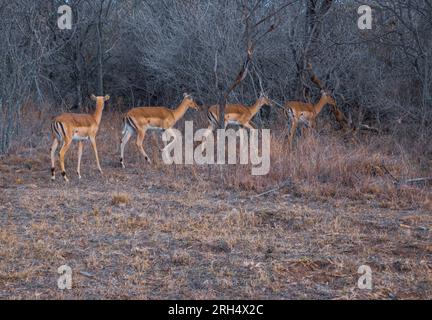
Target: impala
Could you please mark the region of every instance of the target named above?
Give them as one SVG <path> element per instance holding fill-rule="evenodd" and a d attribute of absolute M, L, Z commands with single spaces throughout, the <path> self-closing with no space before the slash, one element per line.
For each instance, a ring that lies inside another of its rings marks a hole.
<path fill-rule="evenodd" d="M 135 132 L 136 136 L 136 145 L 138 149 L 148 163 L 152 163 L 151 162 L 143 147 L 143 142 L 145 137 L 146 131 L 150 129 L 163 130 L 169 130 L 181 119 L 189 108 L 199 110 L 198 106 L 194 101 L 192 96 L 185 93 L 182 101 L 178 107 L 174 110 L 163 107 L 140 107 L 132 109 L 126 114 L 123 120 L 123 129 L 120 150 L 121 148 L 121 156 L 120 161 L 123 168 L 125 168 L 124 161 L 124 148 L 131 137 Z"/>
<path fill-rule="evenodd" d="M 80 166 L 83 149 L 83 141 L 90 140 L 92 147 L 94 151 L 98 170 L 102 173 L 102 170 L 100 166 L 96 143 L 96 137 L 99 127 L 105 102 L 109 100 L 110 96 L 98 96 L 92 95 L 91 99 L 96 101 L 96 111 L 92 114 L 80 114 L 64 113 L 54 118 L 51 124 L 51 129 L 53 140 L 51 150 L 51 179 L 55 181 L 55 153 L 59 144 L 62 143 L 59 153 L 61 172 L 65 181 L 68 182 L 69 180 L 66 174 L 64 162 L 65 155 L 73 141 L 78 141 L 78 156 L 77 173 L 79 178 L 81 179 L 80 170 Z"/>
<path fill-rule="evenodd" d="M 321 99 L 315 104 L 296 101 L 290 101 L 285 103 L 284 110 L 286 116 L 292 119 L 289 141 L 291 146 L 297 128 L 299 123 L 305 124 L 312 128 L 316 128 L 316 119 L 324 107 L 328 104 L 331 106 L 331 110 L 337 120 L 342 128 L 346 129 L 347 125 L 347 120 L 343 112 L 337 107 L 336 102 L 328 90 L 326 90 L 323 81 L 320 80 L 313 70 L 312 64 L 308 62 L 307 71 L 311 73 L 311 80 L 321 91 Z M 336 88 L 340 87 L 338 78 Z M 305 131 L 303 127 L 301 131 Z"/>
<path fill-rule="evenodd" d="M 296 101 L 290 101 L 285 104 L 285 109 L 287 117 L 290 116 L 292 121 L 289 140 L 290 144 L 291 144 L 298 126 L 299 122 L 306 124 L 314 129 L 316 126 L 316 119 L 319 114 L 326 105 L 328 104 L 332 106 L 332 110 L 337 110 L 336 103 L 335 101 L 329 93 L 323 90 L 321 92 L 321 99 L 315 104 Z"/>
<path fill-rule="evenodd" d="M 273 101 L 268 98 L 263 92 L 257 100 L 252 106 L 247 106 L 240 104 L 227 104 L 225 108 L 224 121 L 226 129 L 228 124 L 236 124 L 249 129 L 255 129 L 255 125 L 251 124 L 251 119 L 257 114 L 264 105 L 268 105 L 273 106 Z M 209 125 L 208 129 L 212 131 L 220 126 L 219 119 L 219 109 L 218 105 L 214 105 L 208 108 L 207 115 L 209 121 Z"/>
<path fill-rule="evenodd" d="M 261 93 L 260 96 L 252 106 L 246 106 L 242 104 L 226 104 L 225 108 L 224 117 L 224 129 L 230 124 L 234 124 L 239 125 L 244 128 L 255 129 L 255 125 L 251 123 L 252 118 L 257 114 L 264 105 L 274 106 L 274 102 L 270 99 L 268 97 L 265 93 Z M 205 138 L 209 136 L 215 129 L 220 127 L 219 118 L 219 105 L 214 105 L 208 108 L 207 117 L 209 122 L 208 131 L 204 135 Z M 205 147 L 204 143 L 202 143 L 201 148 L 204 149 Z M 242 135 L 240 135 L 240 139 L 244 139 Z"/>

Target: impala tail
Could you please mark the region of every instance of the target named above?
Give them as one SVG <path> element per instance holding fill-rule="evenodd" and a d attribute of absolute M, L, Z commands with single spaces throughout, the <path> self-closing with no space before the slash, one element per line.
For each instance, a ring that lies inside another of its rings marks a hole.
<path fill-rule="evenodd" d="M 51 131 L 53 135 L 59 142 L 64 141 L 64 137 L 66 136 L 66 132 L 64 126 L 61 122 L 54 120 L 53 121 L 51 124 Z"/>
<path fill-rule="evenodd" d="M 207 112 L 207 117 L 209 122 L 213 127 L 214 128 L 218 128 L 220 127 L 220 123 L 217 117 L 214 113 L 210 111 L 210 108 Z"/>
<path fill-rule="evenodd" d="M 132 132 L 137 132 L 137 126 L 132 118 L 128 115 L 125 115 L 123 119 L 123 126 L 122 135 L 125 135 L 127 131 Z"/>
<path fill-rule="evenodd" d="M 289 120 L 292 120 L 293 116 L 294 116 L 292 108 L 289 106 L 285 107 L 287 108 L 283 108 L 283 112 L 285 117 Z"/>

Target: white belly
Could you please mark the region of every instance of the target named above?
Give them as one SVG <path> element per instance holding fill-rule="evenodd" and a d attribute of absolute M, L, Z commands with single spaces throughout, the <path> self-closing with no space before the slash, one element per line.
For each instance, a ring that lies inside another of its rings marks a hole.
<path fill-rule="evenodd" d="M 240 125 L 240 123 L 236 120 L 228 120 L 227 123 L 229 124 L 236 125 Z"/>
<path fill-rule="evenodd" d="M 148 130 L 152 130 L 159 131 L 164 130 L 164 129 L 160 127 L 150 126 L 146 126 L 147 131 Z"/>
<path fill-rule="evenodd" d="M 74 134 L 72 138 L 73 141 L 82 141 L 89 140 L 89 137 L 87 136 L 81 136 L 77 134 Z"/>

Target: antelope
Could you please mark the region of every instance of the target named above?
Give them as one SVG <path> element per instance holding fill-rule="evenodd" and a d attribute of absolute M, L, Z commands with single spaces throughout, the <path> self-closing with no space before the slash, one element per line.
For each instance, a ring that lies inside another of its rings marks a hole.
<path fill-rule="evenodd" d="M 270 99 L 268 97 L 265 93 L 261 92 L 260 96 L 252 106 L 246 106 L 242 104 L 226 104 L 225 108 L 224 117 L 224 130 L 230 124 L 234 124 L 239 125 L 244 128 L 252 129 L 256 129 L 256 127 L 251 120 L 261 109 L 265 105 L 274 106 L 274 102 Z M 220 127 L 219 118 L 219 105 L 213 105 L 208 108 L 207 112 L 207 116 L 209 124 L 207 131 L 204 135 L 205 140 L 215 129 Z M 204 150 L 206 144 L 202 143 L 201 145 L 201 149 Z M 244 138 L 243 135 L 240 136 L 241 142 Z"/>
<path fill-rule="evenodd" d="M 335 100 L 329 91 L 325 89 L 323 83 L 313 72 L 310 62 L 307 67 L 307 70 L 312 73 L 311 81 L 321 89 L 321 99 L 315 104 L 296 101 L 289 101 L 285 103 L 284 110 L 286 116 L 291 118 L 292 121 L 289 139 L 289 142 L 291 146 L 297 128 L 299 123 L 305 124 L 309 127 L 314 128 L 316 127 L 316 119 L 324 107 L 328 104 L 331 106 L 331 110 L 335 116 L 336 119 L 343 128 L 346 129 L 347 120 L 343 112 L 338 108 Z M 304 128 L 301 129 L 304 133 Z"/>
<path fill-rule="evenodd" d="M 256 129 L 255 125 L 251 121 L 253 117 L 257 114 L 264 105 L 268 105 L 272 106 L 274 105 L 273 101 L 268 98 L 266 94 L 262 93 L 257 100 L 252 106 L 247 106 L 240 104 L 227 104 L 225 108 L 224 120 L 225 128 L 226 128 L 228 124 L 236 124 L 249 129 Z M 220 127 L 219 118 L 219 105 L 214 105 L 209 108 L 207 112 L 207 117 L 209 122 L 208 131 L 209 129 L 209 134 L 217 128 Z"/>
<path fill-rule="evenodd" d="M 189 108 L 196 110 L 200 109 L 190 94 L 185 93 L 182 101 L 177 108 L 173 110 L 165 107 L 140 107 L 134 108 L 127 112 L 123 120 L 123 128 L 120 148 L 121 150 L 120 162 L 123 168 L 125 168 L 124 159 L 124 150 L 127 143 L 134 133 L 136 134 L 136 145 L 146 161 L 151 165 L 151 161 L 143 148 L 143 143 L 145 136 L 147 130 L 169 130 L 181 119 Z"/>
<path fill-rule="evenodd" d="M 53 118 L 51 125 L 51 129 L 53 140 L 52 146 L 50 150 L 51 154 L 51 179 L 55 181 L 55 153 L 59 144 L 62 143 L 59 153 L 61 173 L 65 181 L 69 182 L 65 169 L 64 161 L 65 155 L 73 141 L 78 141 L 78 159 L 77 170 L 78 178 L 81 179 L 80 168 L 83 149 L 83 141 L 90 140 L 95 155 L 97 167 L 100 173 L 102 174 L 102 170 L 100 166 L 96 143 L 96 137 L 99 127 L 105 102 L 109 100 L 111 96 L 99 96 L 91 95 L 91 99 L 96 102 L 96 108 L 94 114 L 82 114 L 64 113 Z"/>
<path fill-rule="evenodd" d="M 331 105 L 334 108 L 336 108 L 336 103 L 333 97 L 326 91 L 322 89 L 321 94 L 321 99 L 315 104 L 296 101 L 290 101 L 285 103 L 285 108 L 292 120 L 289 140 L 290 144 L 291 144 L 298 126 L 299 122 L 306 124 L 310 127 L 315 128 L 316 126 L 316 119 L 319 114 L 322 110 L 327 104 Z"/>

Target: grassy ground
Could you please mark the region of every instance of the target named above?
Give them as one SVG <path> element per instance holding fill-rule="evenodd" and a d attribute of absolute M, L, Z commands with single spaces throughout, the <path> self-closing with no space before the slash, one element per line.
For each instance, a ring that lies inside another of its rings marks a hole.
<path fill-rule="evenodd" d="M 0 160 L 0 299 L 36 299 L 59 298 L 98 299 L 102 298 L 185 299 L 241 298 L 256 299 L 372 299 L 413 298 L 430 299 L 432 295 L 432 204 L 430 188 L 414 187 L 396 189 L 385 168 L 398 177 L 409 175 L 409 164 L 401 156 L 388 153 L 379 146 L 372 148 L 361 146 L 351 149 L 339 140 L 324 135 L 308 143 L 300 142 L 294 151 L 288 153 L 285 147 L 272 146 L 272 171 L 267 177 L 255 178 L 248 176 L 249 168 L 232 167 L 225 169 L 188 166 L 167 167 L 159 163 L 149 166 L 142 161 L 132 143 L 128 148 L 127 168 L 123 171 L 118 164 L 118 121 L 105 121 L 100 132 L 99 145 L 104 175 L 97 173 L 91 148 L 87 146 L 84 153 L 81 182 L 75 176 L 76 146 L 67 154 L 67 161 L 71 182 L 66 185 L 60 178 L 53 183 L 49 179 L 48 133 L 42 140 L 30 137 Z M 73 270 L 73 290 L 60 291 L 57 287 L 57 267 L 68 264 Z M 366 264 L 372 268 L 373 291 L 357 289 L 358 267 Z M 284 187 L 267 194 L 260 194 L 285 181 Z"/>

